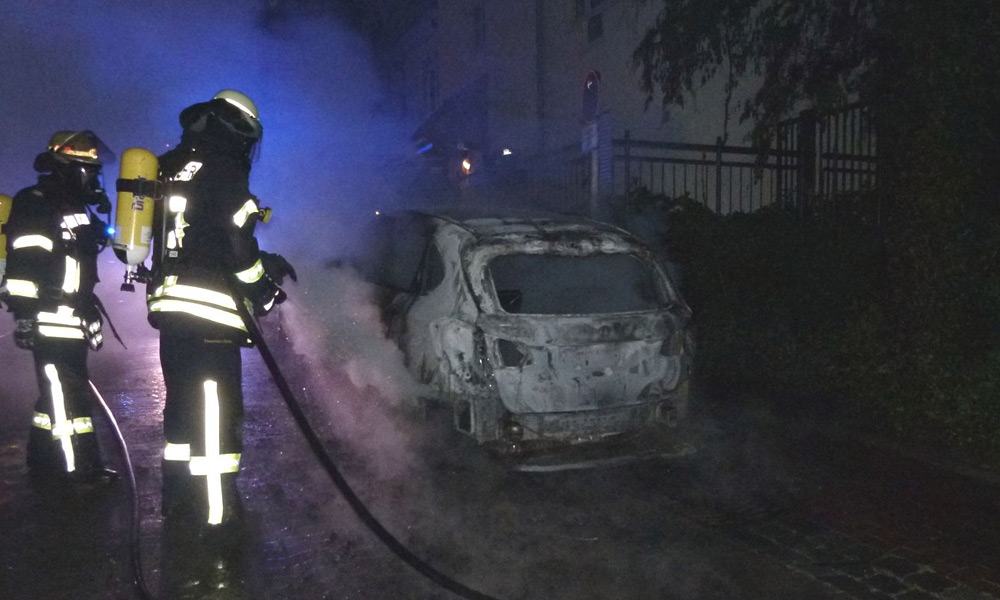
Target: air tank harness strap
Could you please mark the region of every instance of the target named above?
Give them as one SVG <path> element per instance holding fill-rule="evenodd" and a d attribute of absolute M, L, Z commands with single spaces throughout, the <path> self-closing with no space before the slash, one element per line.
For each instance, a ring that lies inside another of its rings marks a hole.
<path fill-rule="evenodd" d="M 135 196 L 150 197 L 154 198 L 159 197 L 160 189 L 160 182 L 156 180 L 138 179 L 122 179 L 120 178 L 116 180 L 116 189 L 120 192 L 126 192 L 131 193 Z"/>

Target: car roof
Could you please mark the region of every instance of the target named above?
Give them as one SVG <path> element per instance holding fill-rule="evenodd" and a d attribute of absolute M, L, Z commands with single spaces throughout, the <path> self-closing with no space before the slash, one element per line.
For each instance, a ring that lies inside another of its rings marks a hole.
<path fill-rule="evenodd" d="M 544 237 L 575 232 L 590 234 L 603 234 L 638 242 L 634 236 L 625 230 L 613 225 L 581 216 L 534 210 L 506 209 L 502 210 L 479 207 L 446 207 L 446 208 L 403 211 L 421 217 L 441 220 L 460 228 L 480 239 L 518 235 L 529 237 Z"/>

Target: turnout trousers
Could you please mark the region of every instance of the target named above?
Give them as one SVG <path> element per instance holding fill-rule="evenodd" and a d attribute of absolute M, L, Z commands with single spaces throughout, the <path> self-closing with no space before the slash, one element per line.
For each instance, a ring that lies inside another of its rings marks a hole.
<path fill-rule="evenodd" d="M 160 357 L 166 391 L 163 420 L 166 443 L 162 465 L 163 482 L 162 509 L 165 517 L 205 525 L 218 525 L 237 521 L 242 513 L 236 483 L 242 449 L 242 430 L 241 347 L 230 340 L 205 339 L 201 336 L 160 331 Z"/>
<path fill-rule="evenodd" d="M 82 340 L 39 339 L 32 350 L 40 395 L 36 403 L 28 442 L 27 463 L 33 474 L 48 475 L 76 475 L 96 471 L 102 467 L 91 411 L 91 392 L 89 388 L 87 366 L 88 344 Z"/>

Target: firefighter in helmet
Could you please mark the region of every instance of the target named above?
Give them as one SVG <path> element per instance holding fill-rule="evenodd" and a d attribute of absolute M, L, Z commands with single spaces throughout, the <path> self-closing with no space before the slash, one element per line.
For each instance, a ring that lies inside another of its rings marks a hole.
<path fill-rule="evenodd" d="M 57 131 L 49 141 L 46 151 L 36 157 L 34 167 L 39 174 L 37 183 L 16 193 L 6 229 L 8 257 L 4 300 L 16 319 L 15 342 L 19 347 L 32 350 L 40 394 L 35 406 L 26 459 L 32 474 L 48 481 L 66 478 L 76 482 L 108 481 L 115 473 L 103 467 L 93 426 L 87 368 L 87 352 L 101 348 L 103 340 L 100 303 L 93 291 L 98 280 L 97 255 L 108 243 L 107 227 L 101 216 L 110 213 L 110 203 L 101 183 L 102 163 L 114 161 L 114 156 L 92 131 Z"/>
<path fill-rule="evenodd" d="M 256 106 L 250 98 L 234 90 L 222 90 L 210 100 L 189 106 L 180 113 L 181 142 L 158 159 L 165 200 L 155 219 L 152 279 L 146 296 L 150 323 L 159 330 L 161 363 L 166 392 L 163 420 L 166 445 L 163 456 L 163 512 L 167 518 L 207 526 L 207 531 L 228 529 L 219 526 L 238 522 L 242 512 L 234 481 L 240 469 L 242 444 L 242 412 L 241 347 L 249 346 L 248 332 L 236 309 L 241 301 L 260 317 L 287 298 L 280 287 L 285 276 L 297 278 L 290 264 L 280 256 L 260 251 L 254 235 L 255 224 L 267 214 L 249 188 L 250 165 L 263 133 Z"/>

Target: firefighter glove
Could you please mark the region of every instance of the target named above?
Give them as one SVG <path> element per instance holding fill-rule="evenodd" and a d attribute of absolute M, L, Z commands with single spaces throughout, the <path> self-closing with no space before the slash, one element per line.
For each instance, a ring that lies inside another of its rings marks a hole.
<path fill-rule="evenodd" d="M 297 281 L 297 274 L 293 266 L 282 256 L 278 254 L 265 252 L 260 253 L 265 273 L 279 286 L 283 284 L 286 274 L 293 281 Z"/>
<path fill-rule="evenodd" d="M 15 343 L 19 348 L 28 349 L 32 349 L 35 344 L 37 325 L 35 319 L 16 319 L 16 328 L 14 332 L 14 339 Z"/>
<path fill-rule="evenodd" d="M 86 339 L 91 350 L 96 351 L 100 350 L 103 346 L 103 336 L 99 335 L 87 335 Z"/>
<path fill-rule="evenodd" d="M 273 282 L 269 282 L 271 284 L 264 298 L 254 303 L 254 315 L 259 317 L 268 314 L 275 306 L 284 302 L 287 298 L 287 294 L 279 287 L 273 284 Z"/>

